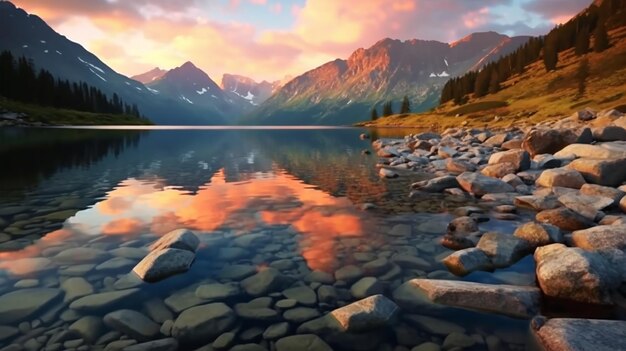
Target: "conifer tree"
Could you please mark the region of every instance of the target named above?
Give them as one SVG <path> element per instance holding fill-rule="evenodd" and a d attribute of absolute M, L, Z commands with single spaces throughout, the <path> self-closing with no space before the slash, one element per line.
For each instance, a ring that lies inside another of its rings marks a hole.
<path fill-rule="evenodd" d="M 394 114 L 393 112 L 393 108 L 392 103 L 390 100 L 383 105 L 383 108 L 382 115 L 386 117 Z"/>
<path fill-rule="evenodd" d="M 410 102 L 408 98 L 409 97 L 405 95 L 402 102 L 401 107 L 400 113 L 403 114 L 407 114 L 411 112 Z"/>
<path fill-rule="evenodd" d="M 578 99 L 584 96 L 586 89 L 586 79 L 588 78 L 590 71 L 589 62 L 587 58 L 583 58 L 580 62 L 576 72 L 576 76 L 578 87 Z"/>
<path fill-rule="evenodd" d="M 498 76 L 498 72 L 494 70 L 491 75 L 489 85 L 489 94 L 493 94 L 497 93 L 500 89 L 500 81 Z"/>
<path fill-rule="evenodd" d="M 575 44 L 575 53 L 577 56 L 581 56 L 587 53 L 588 53 L 590 45 L 590 36 L 588 27 L 584 26 L 580 30 L 577 34 Z"/>
<path fill-rule="evenodd" d="M 556 69 L 558 61 L 558 53 L 556 45 L 555 40 L 550 40 L 550 37 L 546 42 L 544 48 L 544 56 L 543 58 L 545 67 L 548 72 Z"/>
<path fill-rule="evenodd" d="M 374 106 L 371 111 L 371 118 L 370 116 L 371 121 L 376 121 L 378 118 L 379 117 L 378 114 L 376 107 Z"/>
<path fill-rule="evenodd" d="M 604 51 L 609 48 L 610 44 L 608 33 L 606 27 L 601 21 L 596 27 L 594 31 L 594 51 L 598 53 Z"/>

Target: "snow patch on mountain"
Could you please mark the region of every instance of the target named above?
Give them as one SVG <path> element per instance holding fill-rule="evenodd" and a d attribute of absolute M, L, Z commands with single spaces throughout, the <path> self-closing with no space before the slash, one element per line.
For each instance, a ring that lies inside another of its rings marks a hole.
<path fill-rule="evenodd" d="M 154 94 L 159 94 L 159 91 L 155 89 L 149 88 L 151 87 L 147 87 L 145 88 Z"/>
<path fill-rule="evenodd" d="M 194 104 L 193 102 L 183 95 L 181 95 L 180 98 L 185 101 L 189 103 L 190 104 Z"/>
<path fill-rule="evenodd" d="M 93 69 L 89 68 L 90 71 L 99 78 L 105 82 L 107 81 L 106 79 L 94 71 Z"/>
<path fill-rule="evenodd" d="M 210 87 L 205 87 L 207 88 L 202 88 L 201 90 L 197 90 L 196 92 L 198 95 L 202 95 L 206 93 L 210 90 Z"/>

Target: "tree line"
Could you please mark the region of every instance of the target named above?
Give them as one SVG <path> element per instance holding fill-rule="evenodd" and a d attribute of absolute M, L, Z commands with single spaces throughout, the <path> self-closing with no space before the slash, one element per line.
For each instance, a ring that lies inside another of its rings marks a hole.
<path fill-rule="evenodd" d="M 393 105 L 393 101 L 386 101 L 382 106 L 382 117 L 386 117 L 394 114 Z M 411 104 L 408 98 L 409 97 L 405 95 L 401 103 L 400 110 L 399 114 L 407 114 L 411 112 Z M 374 106 L 371 111 L 370 119 L 373 121 L 378 120 L 379 116 L 376 105 Z"/>
<path fill-rule="evenodd" d="M 592 4 L 584 14 L 576 17 L 564 24 L 556 27 L 545 36 L 531 38 L 527 43 L 513 52 L 499 59 L 484 66 L 481 70 L 469 72 L 462 76 L 450 79 L 443 88 L 440 100 L 441 105 L 450 101 L 458 105 L 466 103 L 472 93 L 474 97 L 480 97 L 498 92 L 502 83 L 514 75 L 524 73 L 526 66 L 537 61 L 542 58 L 545 69 L 549 72 L 557 69 L 558 63 L 558 53 L 573 48 L 576 55 L 581 56 L 587 54 L 591 49 L 591 36 L 594 38 L 593 50 L 600 53 L 610 47 L 610 43 L 607 28 L 612 28 L 626 24 L 626 0 L 604 0 L 599 7 Z"/>
<path fill-rule="evenodd" d="M 10 51 L 2 51 L 0 55 L 0 95 L 10 99 L 26 103 L 52 107 L 70 109 L 88 112 L 114 114 L 124 114 L 142 118 L 137 105 L 125 103 L 115 92 L 111 99 L 100 90 L 83 82 L 71 82 L 67 80 L 56 79 L 49 71 L 42 69 L 37 71 L 33 63 L 25 57 L 15 59 Z"/>

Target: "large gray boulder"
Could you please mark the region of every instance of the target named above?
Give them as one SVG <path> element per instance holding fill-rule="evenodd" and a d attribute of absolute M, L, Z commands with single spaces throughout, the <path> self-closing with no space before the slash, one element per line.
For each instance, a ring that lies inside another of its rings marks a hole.
<path fill-rule="evenodd" d="M 160 325 L 154 322 L 146 316 L 139 312 L 132 310 L 124 309 L 109 313 L 103 317 L 104 323 L 109 327 L 137 340 L 147 341 L 159 334 Z"/>
<path fill-rule="evenodd" d="M 577 171 L 590 183 L 615 187 L 626 181 L 626 158 L 608 159 L 583 158 L 572 161 L 567 167 Z"/>
<path fill-rule="evenodd" d="M 141 290 L 137 288 L 105 292 L 84 296 L 72 302 L 69 307 L 82 313 L 102 311 L 127 301 Z"/>
<path fill-rule="evenodd" d="M 190 252 L 195 252 L 200 242 L 198 238 L 194 233 L 189 230 L 185 229 L 178 229 L 170 232 L 166 234 L 159 239 L 150 246 L 150 251 L 161 250 L 171 248 L 192 251 Z"/>
<path fill-rule="evenodd" d="M 613 199 L 611 206 L 617 206 L 622 198 L 626 196 L 626 192 L 620 190 L 612 187 L 605 186 L 593 184 L 586 184 L 581 187 L 580 192 L 583 195 L 594 196 L 598 196 Z"/>
<path fill-rule="evenodd" d="M 530 252 L 531 248 L 531 244 L 527 241 L 516 236 L 495 232 L 488 232 L 481 237 L 476 247 L 485 253 L 490 259 L 494 267 L 498 268 L 503 267 L 508 267 L 519 260 Z"/>
<path fill-rule="evenodd" d="M 554 154 L 555 157 L 560 158 L 565 158 L 573 156 L 578 158 L 601 159 L 621 159 L 626 158 L 626 143 L 620 142 L 608 142 L 594 145 L 582 144 L 571 144 Z"/>
<path fill-rule="evenodd" d="M 514 149 L 508 151 L 498 152 L 491 155 L 488 162 L 491 165 L 505 163 L 509 163 L 513 165 L 515 172 L 522 171 L 526 170 L 530 168 L 531 162 L 530 156 L 528 152 L 524 150 L 520 149 Z"/>
<path fill-rule="evenodd" d="M 585 180 L 579 172 L 573 169 L 563 168 L 555 168 L 553 169 L 544 170 L 536 181 L 536 185 L 539 186 L 548 188 L 553 187 L 563 187 L 570 188 L 579 189 L 585 184 Z"/>
<path fill-rule="evenodd" d="M 597 253 L 585 251 L 579 248 L 569 248 L 562 244 L 554 244 L 545 246 L 536 249 L 534 256 L 536 263 L 536 276 L 543 293 L 548 296 L 587 303 L 604 304 L 612 304 L 611 294 L 618 288 L 621 282 L 620 273 L 614 270 L 610 262 L 601 255 Z"/>
<path fill-rule="evenodd" d="M 172 330 L 172 336 L 183 343 L 190 344 L 199 344 L 211 342 L 218 336 L 231 328 L 235 322 L 236 316 L 233 310 L 223 303 L 214 303 L 210 304 L 192 307 L 182 312 L 175 321 Z"/>
<path fill-rule="evenodd" d="M 379 294 L 368 297 L 332 311 L 328 314 L 337 320 L 343 331 L 352 332 L 361 332 L 375 330 L 381 327 L 387 326 L 392 324 L 399 310 L 398 306 L 395 303 L 384 296 Z"/>
<path fill-rule="evenodd" d="M 457 180 L 460 186 L 467 192 L 480 196 L 491 193 L 503 193 L 514 192 L 514 188 L 510 185 L 500 179 L 489 177 L 476 173 L 465 172 L 458 176 Z"/>
<path fill-rule="evenodd" d="M 567 129 L 558 130 L 552 129 L 535 129 L 526 134 L 522 143 L 522 148 L 524 149 L 533 157 L 540 154 L 553 154 L 567 146 L 573 143 L 584 143 L 584 141 L 591 142 L 591 131 L 588 129 L 579 132 Z"/>
<path fill-rule="evenodd" d="M 187 271 L 195 258 L 195 254 L 191 251 L 172 248 L 168 248 L 162 250 L 152 251 L 141 261 L 133 268 L 133 272 L 146 281 L 153 282 L 158 281 L 173 275 Z"/>
<path fill-rule="evenodd" d="M 43 309 L 53 303 L 61 297 L 62 291 L 58 289 L 46 288 L 33 288 L 29 289 L 19 289 L 0 296 L 0 320 L 4 324 L 12 324 L 33 316 L 37 312 Z"/>
<path fill-rule="evenodd" d="M 611 249 L 626 250 L 626 225 L 606 225 L 602 226 L 598 226 L 583 230 L 576 231 L 572 233 L 572 243 L 576 246 L 586 250 L 598 250 Z"/>
<path fill-rule="evenodd" d="M 394 291 L 394 298 L 401 307 L 416 311 L 432 310 L 433 304 L 500 314 L 518 318 L 530 318 L 538 313 L 540 306 L 541 292 L 538 288 L 507 285 L 497 285 L 458 281 L 426 279 L 414 279 L 404 283 Z"/>
<path fill-rule="evenodd" d="M 490 259 L 482 250 L 475 248 L 468 248 L 466 249 L 460 250 L 453 253 L 448 256 L 442 261 L 447 268 L 454 274 L 459 276 L 463 276 L 475 271 L 482 270 L 486 271 L 493 270 L 494 266 Z"/>
<path fill-rule="evenodd" d="M 626 340 L 626 321 L 587 319 L 561 318 L 554 318 L 543 322 L 533 323 L 532 334 L 535 342 L 541 346 L 543 350 L 564 351 L 586 351 L 590 350 L 599 351 L 607 351 L 624 350 L 624 340 Z"/>
<path fill-rule="evenodd" d="M 552 225 L 533 222 L 528 222 L 518 227 L 514 232 L 514 236 L 524 240 L 530 243 L 531 247 L 536 247 L 543 246 L 554 243 L 559 243 L 563 241 L 563 235 L 559 228 Z"/>

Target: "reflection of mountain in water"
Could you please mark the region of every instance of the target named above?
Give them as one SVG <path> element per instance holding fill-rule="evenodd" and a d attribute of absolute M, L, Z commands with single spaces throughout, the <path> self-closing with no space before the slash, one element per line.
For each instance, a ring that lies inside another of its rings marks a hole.
<path fill-rule="evenodd" d="M 141 133 L 134 131 L 108 131 L 60 129 L 28 129 L 12 128 L 0 130 L 0 137 L 3 141 L 0 145 L 0 162 L 4 171 L 0 173 L 0 189 L 6 201 L 11 195 L 21 196 L 25 191 L 33 189 L 43 180 L 60 171 L 78 167 L 88 167 L 109 155 L 119 156 L 127 147 L 134 147 L 138 145 Z"/>

